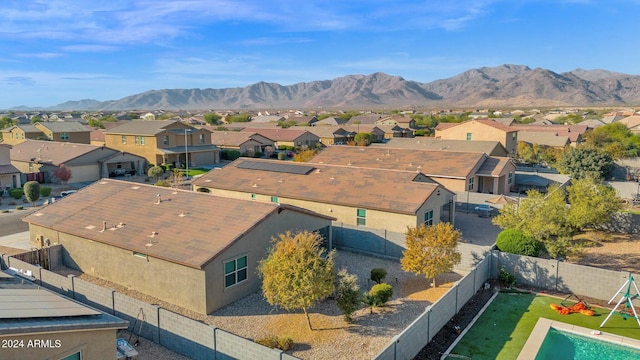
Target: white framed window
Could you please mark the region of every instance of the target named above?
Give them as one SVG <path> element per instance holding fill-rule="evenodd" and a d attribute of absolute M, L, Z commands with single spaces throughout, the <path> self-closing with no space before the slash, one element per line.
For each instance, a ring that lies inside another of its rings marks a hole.
<path fill-rule="evenodd" d="M 468 132 L 470 133 L 466 133 L 466 140 L 468 141 L 472 140 L 472 133 Z"/>
<path fill-rule="evenodd" d="M 69 133 L 65 132 L 62 132 L 60 136 L 61 140 L 69 140 L 70 136 L 69 137 Z"/>
<path fill-rule="evenodd" d="M 201 144 L 205 142 L 205 135 L 203 134 L 199 134 L 199 143 L 201 143 Z"/>
<path fill-rule="evenodd" d="M 357 209 L 357 217 L 356 221 L 357 225 L 362 226 L 366 226 L 366 209 Z"/>
<path fill-rule="evenodd" d="M 169 145 L 169 137 L 170 136 L 167 135 L 163 136 L 163 145 Z"/>
<path fill-rule="evenodd" d="M 247 256 L 244 256 L 228 261 L 224 263 L 225 279 L 225 288 L 229 287 L 247 280 L 248 269 L 247 262 Z"/>
<path fill-rule="evenodd" d="M 121 138 L 121 143 L 126 145 L 127 143 L 126 135 L 122 135 Z"/>
<path fill-rule="evenodd" d="M 474 190 L 474 177 L 470 177 L 472 178 L 469 178 L 468 183 L 468 190 L 470 191 Z"/>
<path fill-rule="evenodd" d="M 424 217 L 424 224 L 428 226 L 432 226 L 433 224 L 433 210 L 428 210 L 430 211 L 425 212 Z"/>
<path fill-rule="evenodd" d="M 513 182 L 513 172 L 509 172 L 508 175 L 508 184 L 512 184 Z"/>
<path fill-rule="evenodd" d="M 140 145 L 145 145 L 145 138 L 146 137 L 142 136 L 140 138 Z"/>

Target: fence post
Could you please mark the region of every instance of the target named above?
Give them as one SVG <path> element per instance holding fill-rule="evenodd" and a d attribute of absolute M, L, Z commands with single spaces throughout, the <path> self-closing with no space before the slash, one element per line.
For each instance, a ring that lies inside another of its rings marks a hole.
<path fill-rule="evenodd" d="M 70 273 L 67 277 L 71 279 L 71 292 L 72 290 L 71 296 L 74 300 L 76 299 L 75 290 L 75 283 L 74 281 L 75 275 L 71 274 Z"/>

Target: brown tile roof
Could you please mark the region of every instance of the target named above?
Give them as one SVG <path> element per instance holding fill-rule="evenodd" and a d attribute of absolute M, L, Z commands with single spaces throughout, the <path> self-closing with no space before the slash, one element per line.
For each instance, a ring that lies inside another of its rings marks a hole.
<path fill-rule="evenodd" d="M 518 132 L 518 141 L 520 141 L 531 144 L 537 144 L 546 146 L 557 147 L 564 147 L 570 143 L 570 138 L 567 136 L 560 136 L 555 133 L 551 132 L 532 132 L 527 131 L 523 132 Z"/>
<path fill-rule="evenodd" d="M 275 160 L 254 159 L 248 160 L 241 158 L 221 169 L 211 171 L 194 181 L 194 185 L 198 186 L 274 196 L 324 203 L 329 207 L 333 204 L 354 207 L 360 207 L 404 214 L 414 214 L 417 210 L 432 194 L 436 189 L 441 188 L 437 183 L 412 181 L 419 175 L 416 171 L 393 171 L 352 166 L 332 166 L 316 164 L 287 162 Z M 299 174 L 243 168 L 238 166 L 246 162 L 260 163 L 267 167 L 271 164 L 278 166 L 284 164 L 296 168 L 313 167 L 310 171 Z"/>
<path fill-rule="evenodd" d="M 580 140 L 582 135 L 587 131 L 589 127 L 585 125 L 538 125 L 522 124 L 520 125 L 513 125 L 510 127 L 518 130 L 518 140 L 520 140 L 520 134 L 527 132 L 533 132 L 537 133 L 544 132 L 551 132 L 556 133 L 557 136 L 568 136 L 571 142 L 576 142 Z"/>
<path fill-rule="evenodd" d="M 149 135 L 153 136 L 164 131 L 166 127 L 170 125 L 179 122 L 175 120 L 132 120 L 112 128 L 106 131 L 107 134 L 121 134 L 144 135 Z"/>
<path fill-rule="evenodd" d="M 370 145 L 373 147 L 394 148 L 403 149 L 417 149 L 428 150 L 451 151 L 476 152 L 482 152 L 490 155 L 493 151 L 503 152 L 506 156 L 507 152 L 499 141 L 477 141 L 455 140 L 450 140 L 430 137 L 401 138 L 397 137 L 388 140 L 386 143 L 374 143 Z"/>
<path fill-rule="evenodd" d="M 383 147 L 369 147 L 341 146 L 339 147 L 329 147 L 323 150 L 309 162 L 315 164 L 348 165 L 360 167 L 397 170 L 419 171 L 428 176 L 437 177 L 460 178 L 467 178 L 472 171 L 483 162 L 487 156 L 483 153 L 448 151 L 439 151 L 404 149 L 395 149 Z"/>
<path fill-rule="evenodd" d="M 463 122 L 459 123 L 441 123 L 436 126 L 436 130 L 443 130 L 458 126 L 472 122 L 475 122 L 489 126 L 506 132 L 513 132 L 518 130 L 491 119 L 474 119 Z"/>
<path fill-rule="evenodd" d="M 477 175 L 481 175 L 498 177 L 505 168 L 511 161 L 508 157 L 488 157 L 481 166 L 476 173 Z"/>
<path fill-rule="evenodd" d="M 9 174 L 17 174 L 21 172 L 15 167 L 13 165 L 7 164 L 4 165 L 0 164 L 0 175 Z"/>
<path fill-rule="evenodd" d="M 264 203 L 213 196 L 207 194 L 115 180 L 101 180 L 24 218 L 26 222 L 146 255 L 195 268 L 201 268 L 267 217 L 277 212 L 282 206 L 270 203 Z M 101 232 L 104 220 L 107 224 L 107 230 Z M 156 204 L 158 193 L 162 202 Z"/>
<path fill-rule="evenodd" d="M 299 129 L 277 129 L 255 128 L 245 128 L 240 132 L 246 132 L 257 133 L 270 139 L 274 141 L 293 141 L 308 132 L 307 130 Z"/>
<path fill-rule="evenodd" d="M 239 146 L 248 141 L 253 140 L 258 141 L 251 137 L 256 133 L 247 132 L 225 131 L 212 131 L 211 136 L 212 140 L 212 144 L 219 146 Z"/>
<path fill-rule="evenodd" d="M 89 153 L 93 151 L 99 151 L 103 147 L 86 144 L 33 140 L 27 140 L 14 146 L 11 150 L 11 161 L 17 161 L 28 162 L 32 159 L 36 159 L 40 162 L 50 162 L 54 165 L 60 165 L 78 157 Z"/>

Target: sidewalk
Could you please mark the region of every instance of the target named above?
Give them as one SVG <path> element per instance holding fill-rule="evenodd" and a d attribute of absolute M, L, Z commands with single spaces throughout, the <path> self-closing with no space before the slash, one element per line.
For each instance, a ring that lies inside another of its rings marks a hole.
<path fill-rule="evenodd" d="M 17 233 L 0 237 L 0 246 L 4 246 L 7 247 L 27 250 L 31 250 L 30 241 L 30 234 L 28 231 L 26 232 Z"/>

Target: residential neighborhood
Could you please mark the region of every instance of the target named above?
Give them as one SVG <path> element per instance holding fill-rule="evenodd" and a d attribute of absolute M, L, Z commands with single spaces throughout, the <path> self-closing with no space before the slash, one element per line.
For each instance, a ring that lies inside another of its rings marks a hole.
<path fill-rule="evenodd" d="M 555 212 L 579 207 L 573 191 L 591 176 L 618 200 L 602 215 L 611 234 L 638 234 L 634 209 L 640 204 L 637 156 L 623 156 L 609 144 L 624 142 L 627 155 L 638 149 L 631 127 L 625 138 L 608 139 L 627 125 L 619 114 L 598 126 L 555 123 L 549 119 L 525 124 L 508 117 L 486 117 L 495 111 L 458 121 L 425 125 L 424 118 L 439 118 L 432 113 L 364 114 L 342 120 L 341 113 L 256 115 L 252 121 L 212 124 L 195 121 L 204 115 L 175 116 L 170 119 L 150 120 L 163 114 L 143 113 L 145 119 L 116 120 L 98 131 L 80 121 L 47 121 L 11 126 L 2 131 L 0 147 L 0 220 L 24 230 L 0 235 L 5 283 L 0 284 L 0 296 L 7 299 L 18 293 L 31 299 L 42 297 L 71 308 L 73 320 L 85 332 L 96 332 L 94 345 L 81 351 L 85 358 L 122 338 L 125 331 L 157 347 L 191 358 L 208 358 L 216 354 L 245 359 L 239 352 L 261 353 L 266 329 L 284 329 L 274 322 L 277 317 L 296 330 L 292 347 L 281 352 L 291 358 L 310 359 L 321 353 L 340 358 L 354 350 L 315 343 L 308 348 L 297 346 L 309 330 L 292 325 L 300 312 L 285 310 L 266 302 L 262 269 L 277 239 L 306 232 L 319 235 L 321 249 L 337 252 L 336 264 L 356 275 L 358 287 L 369 293 L 374 269 L 382 266 L 388 273 L 386 281 L 394 290 L 388 304 L 369 308 L 364 301 L 357 304 L 351 323 L 336 315 L 334 294 L 308 308 L 308 324 L 331 323 L 327 336 L 355 337 L 363 346 L 353 358 L 392 359 L 391 352 L 407 352 L 401 358 L 417 358 L 432 348 L 436 336 L 455 338 L 445 323 L 456 315 L 479 310 L 463 310 L 463 306 L 503 288 L 501 268 L 513 262 L 552 261 L 580 266 L 583 274 L 605 271 L 573 257 L 570 246 L 558 250 L 550 246 L 560 235 L 538 234 L 540 250 L 534 255 L 513 254 L 498 241 L 502 232 L 511 231 L 506 215 L 527 212 L 530 222 L 535 222 L 529 206 L 552 206 L 547 201 L 562 192 L 562 207 L 544 212 L 551 223 Z M 447 225 L 460 234 L 453 246 L 460 260 L 434 276 L 437 286 L 403 268 L 411 229 L 434 229 Z M 599 168 L 573 167 L 572 154 L 596 148 L 608 163 Z M 576 275 L 567 273 L 564 292 L 597 299 L 609 296 L 571 283 Z M 563 291 L 543 287 L 544 279 L 510 267 L 519 284 L 542 287 L 543 291 Z M 31 316 L 23 312 L 0 336 L 28 339 L 19 328 Z M 387 335 L 348 334 L 354 324 L 388 331 Z M 76 334 L 70 332 L 58 354 L 73 354 Z M 416 324 L 426 321 L 435 332 L 416 331 Z M 254 330 L 241 326 L 240 317 L 253 318 Z M 451 291 L 465 293 L 458 300 L 445 302 Z M 436 310 L 446 314 L 442 324 L 433 323 Z M 211 330 L 213 337 L 200 341 L 195 334 Z M 59 319 L 54 317 L 41 331 L 44 335 Z M 382 315 L 396 321 L 384 326 Z M 175 346 L 176 341 L 187 341 L 188 347 Z M 392 339 L 406 337 L 401 347 Z M 173 323 L 185 330 L 172 330 Z"/>

